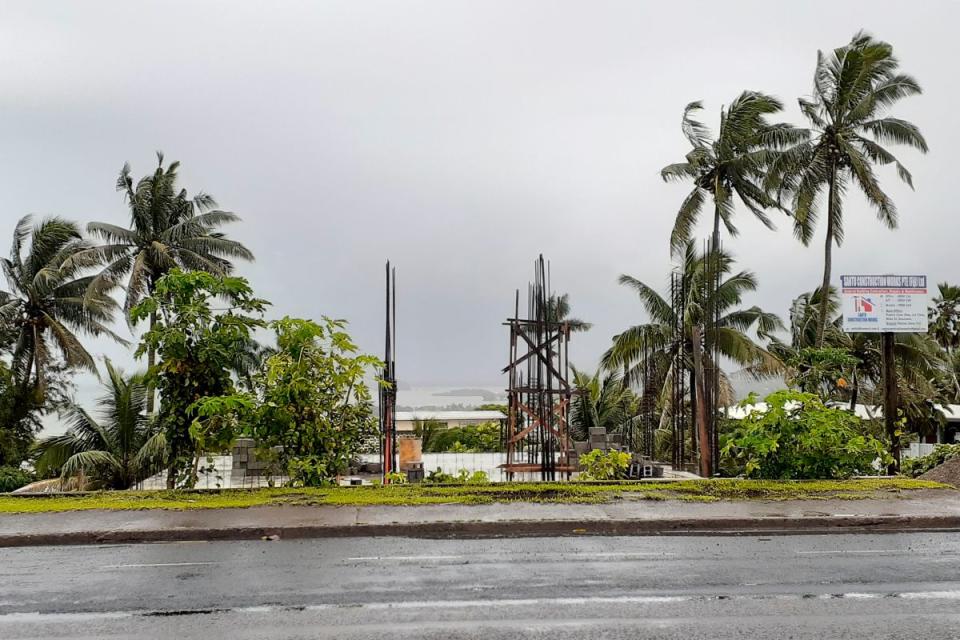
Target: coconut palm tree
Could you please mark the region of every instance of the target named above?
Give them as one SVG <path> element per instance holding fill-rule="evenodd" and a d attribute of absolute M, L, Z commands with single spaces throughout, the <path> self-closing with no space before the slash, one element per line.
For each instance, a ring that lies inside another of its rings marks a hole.
<path fill-rule="evenodd" d="M 744 295 L 757 289 L 757 279 L 753 273 L 745 270 L 733 273 L 734 261 L 728 252 L 720 250 L 720 284 L 716 291 L 716 303 L 720 311 L 720 321 L 706 338 L 716 341 L 720 355 L 743 367 L 746 371 L 759 376 L 770 375 L 782 371 L 781 361 L 748 334 L 755 329 L 758 338 L 767 339 L 775 332 L 784 328 L 781 320 L 774 314 L 766 312 L 756 306 L 744 309 L 739 307 Z M 626 369 L 628 378 L 633 383 L 641 373 L 636 368 L 639 364 L 644 342 L 651 351 L 664 353 L 682 346 L 674 339 L 673 328 L 677 320 L 674 309 L 668 300 L 660 295 L 654 288 L 631 276 L 625 274 L 620 276 L 619 283 L 632 289 L 638 296 L 649 318 L 649 322 L 631 327 L 614 337 L 613 344 L 603 356 L 603 366 L 610 370 Z M 682 270 L 683 286 L 687 296 L 685 315 L 683 319 L 684 337 L 689 351 L 693 325 L 703 322 L 698 316 L 705 307 L 703 277 L 708 268 L 708 258 L 697 250 L 694 240 L 689 240 L 686 245 Z"/>
<path fill-rule="evenodd" d="M 604 428 L 608 433 L 615 432 L 627 427 L 636 410 L 637 398 L 619 372 L 604 372 L 602 368 L 592 374 L 575 369 L 573 373 L 573 383 L 578 392 L 572 402 L 569 420 L 571 435 L 575 440 L 587 440 L 590 428 Z"/>
<path fill-rule="evenodd" d="M 32 227 L 32 216 L 24 216 L 15 227 L 13 243 L 9 258 L 0 260 L 9 289 L 0 293 L 0 322 L 11 329 L 14 339 L 11 358 L 13 373 L 23 389 L 31 389 L 36 395 L 37 404 L 42 404 L 45 393 L 47 371 L 55 361 L 54 348 L 59 351 L 65 366 L 69 368 L 84 368 L 96 373 L 95 361 L 82 343 L 80 336 L 108 336 L 124 342 L 106 326 L 111 322 L 118 304 L 103 292 L 87 291 L 95 277 L 82 275 L 88 268 L 96 264 L 95 257 L 89 253 L 91 246 L 82 236 L 77 224 L 55 217 L 45 219 Z"/>
<path fill-rule="evenodd" d="M 205 271 L 215 274 L 227 274 L 233 269 L 231 258 L 253 260 L 253 254 L 241 243 L 228 238 L 217 228 L 240 219 L 233 213 L 221 210 L 212 196 L 202 192 L 191 198 L 177 184 L 179 162 L 172 162 L 165 169 L 163 153 L 158 153 L 158 165 L 154 173 L 134 182 L 129 164 L 124 165 L 116 184 L 130 208 L 131 220 L 130 229 L 103 222 L 91 222 L 87 230 L 105 243 L 95 249 L 107 264 L 90 286 L 91 296 L 112 289 L 126 279 L 124 310 L 127 314 L 143 297 L 152 293 L 158 279 L 174 268 Z M 148 368 L 155 365 L 155 353 L 151 349 L 148 353 Z M 148 393 L 148 411 L 153 411 L 153 394 Z M 155 325 L 155 316 L 150 317 L 150 327 Z"/>
<path fill-rule="evenodd" d="M 41 475 L 58 469 L 63 480 L 81 476 L 96 488 L 127 489 L 162 469 L 165 461 L 166 443 L 163 432 L 146 412 L 147 387 L 142 374 L 125 375 L 106 360 L 107 381 L 104 385 L 106 393 L 99 401 L 100 414 L 96 417 L 80 406 L 72 403 L 65 413 L 70 426 L 65 434 L 44 439 L 35 445 L 35 466 Z"/>
<path fill-rule="evenodd" d="M 928 333 L 950 354 L 960 346 L 960 286 L 952 285 L 946 282 L 938 283 L 938 295 L 932 299 L 932 307 L 929 311 L 930 324 Z"/>
<path fill-rule="evenodd" d="M 713 223 L 712 246 L 719 247 L 721 220 L 728 233 L 735 236 L 738 232 L 733 222 L 734 194 L 768 229 L 774 226 L 765 210 L 779 204 L 769 195 L 764 184 L 768 169 L 776 151 L 805 140 L 810 133 L 785 123 L 771 124 L 766 117 L 782 110 L 783 104 L 775 98 L 755 91 L 744 91 L 725 109 L 721 109 L 719 134 L 713 141 L 709 128 L 692 117 L 703 107 L 700 101 L 686 105 L 680 127 L 692 148 L 687 154 L 684 162 L 668 165 L 661 170 L 663 181 L 691 181 L 692 188 L 677 213 L 670 241 L 672 253 L 681 252 L 690 238 L 703 207 L 709 199 L 713 205 Z"/>
<path fill-rule="evenodd" d="M 629 275 L 621 275 L 619 283 L 632 289 L 639 297 L 649 318 L 649 322 L 631 327 L 613 338 L 613 344 L 603 356 L 602 363 L 607 370 L 625 370 L 629 381 L 641 380 L 643 373 L 641 369 L 644 352 L 648 352 L 655 362 L 654 370 L 665 372 L 660 385 L 660 398 L 669 397 L 673 376 L 683 374 L 674 370 L 672 364 L 679 355 L 684 361 L 684 369 L 694 372 L 697 397 L 703 398 L 703 373 L 706 364 L 723 376 L 718 363 L 709 362 L 710 352 L 703 353 L 703 343 L 714 345 L 720 355 L 743 367 L 744 371 L 757 376 L 771 375 L 783 371 L 783 364 L 775 355 L 755 341 L 749 334 L 754 329 L 758 338 L 766 339 L 784 326 L 778 317 L 757 307 L 740 308 L 743 295 L 756 290 L 757 282 L 753 273 L 748 271 L 733 272 L 733 260 L 729 254 L 721 250 L 712 256 L 705 256 L 697 250 L 695 241 L 688 240 L 685 247 L 681 278 L 686 297 L 683 317 L 678 319 L 676 309 L 652 287 Z M 719 284 L 716 288 L 705 286 L 715 260 L 719 270 Z M 698 428 L 706 429 L 706 407 L 698 400 Z M 705 323 L 704 308 L 719 311 L 717 323 Z M 674 326 L 683 327 L 683 336 L 675 337 Z M 700 456 L 703 467 L 705 456 Z"/>
<path fill-rule="evenodd" d="M 820 194 L 826 188 L 824 263 L 821 290 L 829 290 L 832 264 L 832 246 L 843 241 L 843 198 L 851 185 L 857 187 L 876 210 L 879 220 L 892 229 L 897 226 L 897 210 L 889 196 L 881 189 L 873 165 L 895 165 L 900 178 L 912 188 L 911 174 L 884 145 L 889 143 L 906 145 L 927 152 L 927 142 L 913 123 L 886 115 L 888 109 L 904 98 L 922 92 L 915 78 L 898 72 L 899 64 L 890 45 L 861 32 L 855 35 L 849 44 L 826 54 L 819 52 L 814 77 L 814 95 L 812 99 L 799 99 L 800 108 L 812 127 L 812 138 L 797 145 L 775 159 L 768 184 L 775 185 L 781 193 L 790 194 L 795 234 L 805 245 L 811 241 L 821 206 Z M 824 305 L 820 310 L 817 345 L 822 347 L 828 320 L 828 309 Z"/>
<path fill-rule="evenodd" d="M 552 294 L 547 300 L 546 320 L 549 322 L 559 322 L 566 323 L 572 332 L 580 332 L 589 330 L 592 325 L 588 322 L 575 318 L 570 317 L 571 309 L 569 301 L 569 294 Z"/>

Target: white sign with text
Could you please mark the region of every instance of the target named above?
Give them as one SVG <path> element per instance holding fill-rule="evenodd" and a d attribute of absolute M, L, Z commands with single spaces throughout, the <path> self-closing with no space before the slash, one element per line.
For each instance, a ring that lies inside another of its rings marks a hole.
<path fill-rule="evenodd" d="M 928 327 L 927 307 L 928 303 L 927 276 L 909 275 L 842 275 L 841 280 L 841 289 L 843 320 L 843 330 L 850 333 L 859 332 L 877 333 L 886 332 L 904 333 L 915 332 L 926 332 Z"/>

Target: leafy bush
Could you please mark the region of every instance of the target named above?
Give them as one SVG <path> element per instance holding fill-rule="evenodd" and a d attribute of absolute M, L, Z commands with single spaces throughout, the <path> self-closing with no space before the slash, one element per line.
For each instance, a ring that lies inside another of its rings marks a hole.
<path fill-rule="evenodd" d="M 919 476 L 936 467 L 948 460 L 955 457 L 960 456 L 960 444 L 938 444 L 930 454 L 921 457 L 904 459 L 901 465 L 901 470 L 904 475 L 915 477 Z"/>
<path fill-rule="evenodd" d="M 842 409 L 825 406 L 819 397 L 811 393 L 783 390 L 769 395 L 766 399 L 767 411 L 754 410 L 722 440 L 721 454 L 723 465 L 749 478 L 774 479 L 820 479 L 843 478 L 872 472 L 872 463 L 879 458 L 883 464 L 889 464 L 891 458 L 884 443 L 865 433 L 857 416 Z M 741 406 L 751 404 L 756 400 L 752 397 L 744 401 Z"/>
<path fill-rule="evenodd" d="M 478 470 L 471 473 L 466 469 L 460 469 L 456 476 L 442 471 L 439 467 L 434 471 L 429 472 L 426 476 L 425 481 L 429 483 L 442 484 L 469 484 L 473 485 L 490 483 L 489 478 L 486 472 Z"/>
<path fill-rule="evenodd" d="M 469 473 L 466 469 L 461 469 L 458 474 L 457 481 L 466 484 L 486 484 L 490 482 L 487 473 L 481 470 L 474 471 L 473 473 Z"/>
<path fill-rule="evenodd" d="M 385 480 L 387 484 L 403 484 L 407 483 L 407 477 L 405 473 L 399 472 L 390 472 L 385 475 Z"/>
<path fill-rule="evenodd" d="M 488 422 L 475 425 L 465 425 L 457 427 L 448 427 L 442 422 L 434 420 L 425 420 L 414 423 L 414 431 L 422 440 L 423 451 L 431 453 L 452 452 L 497 452 L 502 450 L 500 425 L 495 422 Z"/>
<path fill-rule="evenodd" d="M 345 329 L 346 322 L 323 317 L 322 322 L 287 317 L 269 324 L 276 334 L 277 352 L 267 359 L 263 371 L 254 378 L 262 401 L 257 409 L 252 431 L 260 444 L 256 454 L 286 470 L 294 486 L 317 486 L 330 483 L 339 474 L 344 473 L 368 440 L 377 433 L 377 419 L 364 378 L 365 374 L 382 366 L 378 359 L 360 353 Z"/>
<path fill-rule="evenodd" d="M 590 480 L 613 480 L 625 477 L 630 463 L 631 457 L 629 453 L 617 451 L 604 452 L 598 448 L 580 456 L 580 478 Z"/>
<path fill-rule="evenodd" d="M 829 347 L 823 348 L 806 347 L 786 362 L 792 374 L 788 378 L 788 382 L 805 392 L 818 394 L 827 399 L 848 385 L 846 381 L 860 361 L 846 349 Z"/>
<path fill-rule="evenodd" d="M 425 481 L 429 483 L 446 484 L 455 482 L 456 478 L 452 475 L 443 471 L 439 466 L 437 469 L 428 473 L 425 478 Z"/>
<path fill-rule="evenodd" d="M 33 476 L 28 472 L 18 467 L 8 466 L 0 466 L 0 493 L 10 492 L 25 486 L 33 481 Z"/>

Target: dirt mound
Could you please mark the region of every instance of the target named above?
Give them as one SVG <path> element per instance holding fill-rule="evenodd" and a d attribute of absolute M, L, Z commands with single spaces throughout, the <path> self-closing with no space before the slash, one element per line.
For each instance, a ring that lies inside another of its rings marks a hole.
<path fill-rule="evenodd" d="M 920 476 L 919 479 L 939 482 L 951 485 L 960 488 L 960 456 L 956 456 L 947 460 L 943 463 Z"/>

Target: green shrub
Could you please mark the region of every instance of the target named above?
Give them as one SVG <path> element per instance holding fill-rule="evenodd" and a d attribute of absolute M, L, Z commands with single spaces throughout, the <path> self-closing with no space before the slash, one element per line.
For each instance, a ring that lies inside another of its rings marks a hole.
<path fill-rule="evenodd" d="M 387 484 L 403 484 L 407 483 L 407 474 L 400 472 L 390 472 L 385 475 L 385 480 Z"/>
<path fill-rule="evenodd" d="M 487 484 L 490 482 L 487 473 L 481 470 L 478 470 L 471 473 L 466 469 L 461 469 L 458 474 L 456 480 L 461 483 L 468 484 Z"/>
<path fill-rule="evenodd" d="M 437 484 L 468 484 L 473 485 L 484 484 L 488 484 L 490 481 L 486 471 L 478 470 L 471 473 L 466 469 L 460 469 L 456 476 L 442 471 L 439 467 L 435 470 L 428 473 L 425 478 L 425 482 Z"/>
<path fill-rule="evenodd" d="M 625 478 L 631 459 L 630 453 L 616 451 L 605 452 L 601 450 L 595 449 L 580 457 L 580 478 L 588 480 L 611 480 Z"/>
<path fill-rule="evenodd" d="M 938 444 L 930 454 L 915 458 L 908 458 L 903 460 L 901 466 L 902 474 L 913 477 L 917 477 L 938 466 L 948 460 L 954 457 L 960 456 L 960 444 Z"/>
<path fill-rule="evenodd" d="M 4 493 L 13 491 L 33 482 L 34 478 L 30 473 L 17 467 L 9 466 L 0 466 L 0 493 Z"/>
<path fill-rule="evenodd" d="M 783 390 L 769 395 L 766 399 L 767 411 L 753 411 L 722 439 L 721 453 L 723 466 L 749 478 L 774 479 L 833 479 L 874 472 L 872 465 L 878 457 L 885 466 L 892 460 L 884 443 L 864 432 L 859 417 L 842 409 L 825 406 L 819 397 L 811 393 Z M 755 398 L 748 398 L 741 406 L 753 403 Z"/>
<path fill-rule="evenodd" d="M 436 470 L 428 473 L 425 478 L 425 482 L 431 483 L 442 484 L 452 483 L 456 481 L 456 478 L 452 475 L 443 471 L 439 466 Z"/>

